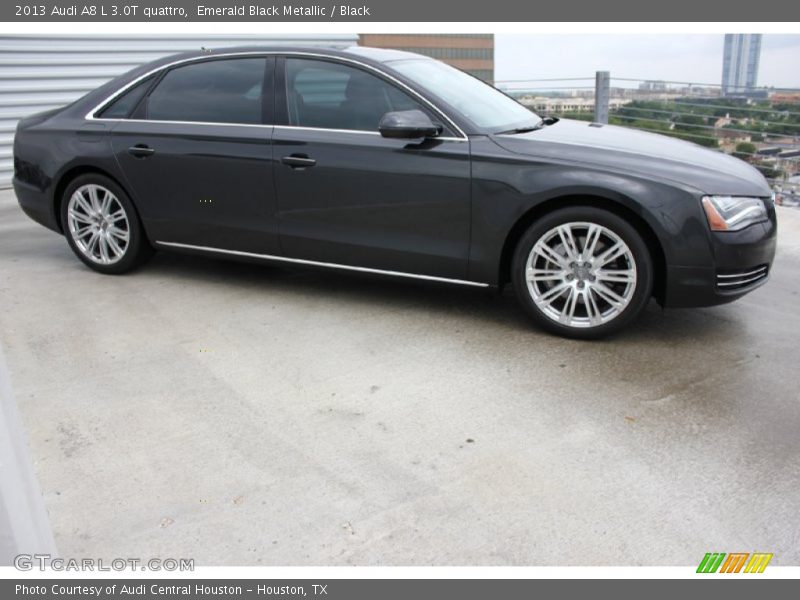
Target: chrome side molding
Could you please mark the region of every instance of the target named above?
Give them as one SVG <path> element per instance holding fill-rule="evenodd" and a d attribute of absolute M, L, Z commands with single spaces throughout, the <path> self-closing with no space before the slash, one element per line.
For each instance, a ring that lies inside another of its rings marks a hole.
<path fill-rule="evenodd" d="M 490 287 L 488 283 L 418 274 L 396 271 L 378 269 L 302 259 L 234 250 L 172 242 L 156 241 L 155 244 L 159 246 L 221 254 L 266 260 L 337 269 L 415 279 L 485 288 Z"/>

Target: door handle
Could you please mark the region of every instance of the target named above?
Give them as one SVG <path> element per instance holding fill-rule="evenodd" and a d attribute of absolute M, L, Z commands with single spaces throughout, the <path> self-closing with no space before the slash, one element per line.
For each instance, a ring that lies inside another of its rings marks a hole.
<path fill-rule="evenodd" d="M 143 144 L 138 144 L 133 146 L 128 149 L 128 153 L 138 158 L 145 158 L 150 156 L 154 154 L 155 150 Z"/>
<path fill-rule="evenodd" d="M 299 169 L 312 167 L 316 164 L 316 160 L 310 158 L 306 155 L 298 154 L 294 154 L 289 156 L 285 156 L 281 158 L 282 163 L 289 166 L 294 169 Z"/>

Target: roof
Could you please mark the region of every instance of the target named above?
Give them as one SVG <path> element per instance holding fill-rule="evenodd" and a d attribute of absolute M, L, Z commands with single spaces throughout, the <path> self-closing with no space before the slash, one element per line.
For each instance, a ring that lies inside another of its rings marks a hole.
<path fill-rule="evenodd" d="M 254 53 L 260 52 L 281 53 L 307 53 L 346 58 L 360 58 L 366 62 L 383 63 L 409 59 L 416 59 L 433 60 L 428 57 L 418 54 L 404 51 L 362 46 L 353 46 L 343 49 L 328 48 L 320 46 L 266 45 L 262 46 L 250 46 L 207 48 L 166 57 L 149 64 L 154 65 L 205 56 Z"/>
<path fill-rule="evenodd" d="M 390 49 L 366 47 L 367 46 L 352 46 L 344 49 L 344 52 L 368 58 L 380 62 L 391 62 L 399 60 L 416 59 L 421 59 L 434 60 L 426 56 L 419 54 L 405 51 Z"/>

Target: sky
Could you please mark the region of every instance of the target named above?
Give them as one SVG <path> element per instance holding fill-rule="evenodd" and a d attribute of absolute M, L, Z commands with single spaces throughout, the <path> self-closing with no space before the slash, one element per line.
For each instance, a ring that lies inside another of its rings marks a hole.
<path fill-rule="evenodd" d="M 724 36 L 720 34 L 596 34 L 584 35 L 548 34 L 525 35 L 497 34 L 495 38 L 495 81 L 501 83 L 506 80 L 594 76 L 596 70 L 609 70 L 613 76 L 648 80 L 657 80 L 721 84 L 721 79 Z M 777 87 L 800 88 L 800 35 L 764 34 L 762 44 L 758 84 Z M 569 85 L 585 85 L 579 81 Z"/>

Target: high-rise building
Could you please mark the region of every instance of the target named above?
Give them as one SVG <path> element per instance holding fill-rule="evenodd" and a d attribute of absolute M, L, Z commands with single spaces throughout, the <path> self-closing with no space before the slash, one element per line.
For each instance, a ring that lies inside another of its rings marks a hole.
<path fill-rule="evenodd" d="M 359 34 L 359 44 L 365 46 L 402 50 L 425 55 L 439 60 L 465 71 L 490 83 L 494 81 L 494 36 L 490 34 Z"/>
<path fill-rule="evenodd" d="M 722 82 L 722 89 L 723 95 L 737 95 L 751 93 L 757 84 L 762 34 L 726 34 L 724 40 L 724 48 Z"/>

